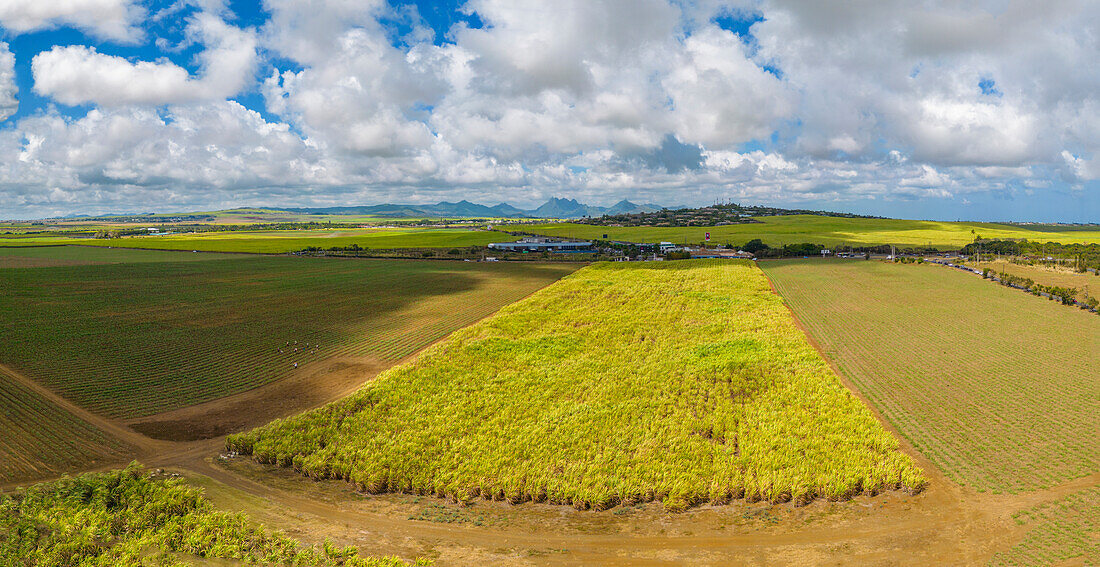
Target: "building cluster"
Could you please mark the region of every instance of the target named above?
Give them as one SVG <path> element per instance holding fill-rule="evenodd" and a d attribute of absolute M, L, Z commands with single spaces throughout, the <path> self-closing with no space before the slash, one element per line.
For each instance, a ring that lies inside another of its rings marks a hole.
<path fill-rule="evenodd" d="M 719 248 L 712 248 L 693 246 L 678 246 L 670 242 L 650 243 L 639 243 L 623 241 L 610 241 L 597 243 L 590 241 L 569 240 L 546 237 L 524 237 L 517 241 L 492 243 L 488 244 L 489 249 L 504 252 L 529 253 L 579 253 L 608 254 L 622 260 L 663 260 L 670 255 L 686 254 L 693 258 L 732 258 L 751 259 L 755 256 L 747 251 Z"/>

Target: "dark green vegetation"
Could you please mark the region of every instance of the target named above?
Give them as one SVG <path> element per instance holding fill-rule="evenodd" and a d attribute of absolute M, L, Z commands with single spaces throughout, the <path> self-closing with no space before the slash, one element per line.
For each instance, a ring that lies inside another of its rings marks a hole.
<path fill-rule="evenodd" d="M 1049 301 L 985 281 L 979 277 L 942 266 L 858 261 L 793 260 L 760 262 L 780 293 L 835 364 L 910 442 L 955 481 L 982 490 L 1017 492 L 1046 488 L 1100 471 L 1100 318 L 1085 311 L 1058 306 Z"/>
<path fill-rule="evenodd" d="M 329 544 L 322 546 L 307 546 L 253 522 L 247 516 L 216 511 L 197 489 L 185 486 L 178 480 L 152 477 L 139 466 L 131 466 L 126 469 L 100 474 L 88 474 L 37 485 L 9 496 L 0 495 L 0 564 L 7 566 L 159 566 L 194 565 L 197 560 L 217 558 L 230 559 L 246 565 L 341 565 L 349 567 L 399 567 L 407 564 L 396 558 L 360 557 L 356 548 L 338 548 Z"/>
<path fill-rule="evenodd" d="M 728 224 L 760 222 L 752 217 L 791 215 L 808 215 L 850 218 L 877 218 L 849 213 L 842 213 L 797 209 L 786 209 L 762 206 L 743 206 L 736 203 L 695 208 L 670 209 L 622 214 L 606 214 L 601 216 L 582 219 L 576 222 L 592 225 L 613 226 L 661 226 L 670 227 L 693 226 L 719 226 Z"/>
<path fill-rule="evenodd" d="M 612 263 L 589 266 L 455 334 L 407 364 L 389 370 L 346 399 L 227 439 L 228 448 L 320 478 L 344 478 L 371 492 L 394 491 L 467 499 L 474 497 L 569 504 L 579 509 L 605 509 L 620 503 L 660 500 L 672 511 L 703 502 L 725 503 L 734 498 L 803 504 L 817 497 L 837 499 L 889 489 L 922 489 L 925 477 L 865 406 L 847 390 L 809 344 L 759 270 L 749 262 L 685 261 L 652 263 Z"/>
<path fill-rule="evenodd" d="M 0 368 L 0 482 L 41 477 L 120 461 L 129 453 L 129 447 L 115 440 L 112 436 L 39 395 Z"/>
<path fill-rule="evenodd" d="M 8 365 L 91 410 L 122 419 L 143 416 L 190 405 L 257 387 L 289 375 L 296 366 L 331 357 L 367 357 L 384 363 L 396 361 L 522 297 L 575 269 L 568 265 L 533 265 L 244 256 L 230 256 L 206 261 L 171 261 L 0 269 L 0 364 Z M 208 255 L 186 253 L 155 253 L 170 261 Z M 130 257 L 135 251 L 102 251 Z"/>

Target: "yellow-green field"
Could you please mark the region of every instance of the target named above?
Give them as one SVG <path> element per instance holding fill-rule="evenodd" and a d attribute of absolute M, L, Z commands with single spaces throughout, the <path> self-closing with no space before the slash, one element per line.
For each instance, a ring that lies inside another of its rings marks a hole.
<path fill-rule="evenodd" d="M 921 489 L 925 477 L 871 413 L 840 381 L 807 341 L 758 268 L 748 262 L 686 261 L 682 262 L 597 264 L 583 269 L 486 320 L 457 332 L 410 363 L 388 370 L 348 399 L 229 438 L 228 446 L 263 461 L 291 466 L 311 476 L 345 478 L 368 490 L 573 504 L 578 509 L 604 509 L 622 502 L 661 500 L 670 509 L 737 498 L 804 503 L 816 497 L 839 498 L 891 488 Z"/>
<path fill-rule="evenodd" d="M 357 549 L 330 545 L 306 546 L 280 532 L 269 530 L 245 515 L 216 511 L 199 489 L 186 486 L 180 480 L 154 476 L 136 465 L 126 469 L 67 478 L 37 485 L 13 495 L 0 495 L 0 564 L 7 566 L 136 566 L 235 565 L 381 567 L 400 567 L 408 564 L 397 558 L 360 557 Z"/>
<path fill-rule="evenodd" d="M 912 247 L 932 247 L 956 249 L 972 242 L 978 234 L 984 239 L 1010 238 L 1067 243 L 1100 243 L 1100 226 L 1082 227 L 1042 225 L 1022 226 L 969 222 L 951 222 L 829 217 L 805 215 L 760 217 L 761 223 L 739 224 L 709 227 L 615 227 L 565 223 L 523 226 L 517 229 L 541 235 L 587 239 L 601 239 L 605 233 L 608 239 L 650 243 L 665 241 L 681 244 L 697 244 L 703 242 L 707 231 L 711 236 L 710 243 L 741 245 L 757 237 L 770 246 L 808 242 L 829 246 L 844 245 L 894 245 Z"/>
<path fill-rule="evenodd" d="M 0 246 L 20 246 L 74 244 L 109 247 L 237 253 L 284 253 L 302 250 L 308 247 L 345 247 L 356 244 L 364 248 L 379 249 L 408 248 L 449 248 L 487 245 L 492 242 L 509 242 L 519 238 L 499 232 L 467 229 L 369 228 L 365 229 L 329 229 L 274 231 L 230 231 L 176 234 L 157 236 L 138 236 L 108 239 L 59 237 L 55 236 L 32 236 L 16 238 L 0 238 Z"/>
<path fill-rule="evenodd" d="M 990 282 L 973 275 L 940 266 L 840 260 L 793 260 L 760 262 L 786 302 L 839 368 L 912 444 L 955 481 L 982 490 L 1017 492 L 1046 488 L 1100 471 L 1100 317 Z"/>

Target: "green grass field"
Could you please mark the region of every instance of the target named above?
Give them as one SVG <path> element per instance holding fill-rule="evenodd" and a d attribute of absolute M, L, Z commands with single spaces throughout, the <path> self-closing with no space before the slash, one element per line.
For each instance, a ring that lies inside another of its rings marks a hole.
<path fill-rule="evenodd" d="M 995 555 L 990 562 L 991 567 L 1017 567 L 1057 565 L 1077 565 L 1094 566 L 1100 564 L 1100 487 L 1093 487 L 1072 494 L 1064 498 L 1017 513 L 1014 517 L 1016 522 L 1029 528 L 1023 540 L 1009 550 Z"/>
<path fill-rule="evenodd" d="M 47 400 L 14 379 L 0 369 L 0 484 L 38 478 L 118 462 L 126 458 L 129 448 L 98 428 L 78 418 L 65 409 Z"/>
<path fill-rule="evenodd" d="M 133 249 L 116 249 L 82 246 L 32 246 L 30 247 L 0 247 L 0 268 L 15 268 L 134 263 L 161 262 L 204 261 L 239 258 L 239 256 L 226 254 L 196 253 L 187 254 L 176 251 L 164 251 Z"/>
<path fill-rule="evenodd" d="M 364 357 L 390 364 L 575 270 L 577 265 L 553 265 L 279 257 L 245 255 L 190 262 L 203 254 L 153 252 L 165 260 L 69 266 L 0 269 L 0 334 L 5 338 L 0 360 L 88 409 L 119 418 L 139 417 L 182 407 L 257 387 L 288 375 L 295 366 L 332 357 Z M 110 250 L 122 258 L 149 257 L 141 251 Z M 42 249 L 46 258 L 61 253 L 57 248 Z"/>
<path fill-rule="evenodd" d="M 1100 470 L 1100 322 L 1096 315 L 1014 290 L 959 271 L 938 266 L 855 260 L 793 260 L 760 262 L 784 299 L 847 378 L 924 454 L 955 481 L 982 490 L 1014 492 L 1047 488 Z"/>
<path fill-rule="evenodd" d="M 761 217 L 762 223 L 742 224 L 708 227 L 613 227 L 568 223 L 523 226 L 516 229 L 543 235 L 597 240 L 608 234 L 608 239 L 650 243 L 664 241 L 680 244 L 700 244 L 708 231 L 711 235 L 710 243 L 741 245 L 757 237 L 770 246 L 807 242 L 829 246 L 844 245 L 888 245 L 933 247 L 956 249 L 973 241 L 976 235 L 986 238 L 1024 238 L 1034 241 L 1072 243 L 1100 243 L 1100 227 L 1063 227 L 1048 225 L 1015 226 L 989 223 L 846 218 L 802 215 Z"/>
<path fill-rule="evenodd" d="M 809 344 L 759 270 L 749 262 L 689 261 L 682 262 L 597 264 L 581 270 L 484 321 L 457 332 L 410 363 L 389 370 L 345 400 L 229 438 L 228 445 L 261 461 L 292 466 L 310 476 L 345 478 L 370 491 L 388 491 L 571 504 L 578 509 L 604 509 L 622 502 L 661 500 L 672 511 L 706 501 L 722 503 L 734 498 L 803 503 L 816 497 L 845 498 L 862 491 L 923 487 L 924 476 L 866 407 L 846 389 Z"/>
<path fill-rule="evenodd" d="M 93 246 L 185 251 L 276 254 L 302 250 L 308 247 L 345 247 L 354 244 L 373 249 L 414 248 L 449 248 L 487 245 L 488 243 L 513 241 L 518 238 L 504 233 L 481 230 L 438 228 L 426 229 L 381 228 L 377 229 L 331 229 L 276 231 L 233 231 L 126 237 L 113 239 L 71 238 L 54 236 L 0 237 L 0 246 L 20 246 L 74 244 Z"/>
<path fill-rule="evenodd" d="M 195 565 L 280 565 L 370 567 L 400 567 L 408 564 L 395 557 L 381 558 L 360 556 L 357 549 L 326 545 L 306 546 L 280 532 L 268 530 L 245 515 L 216 511 L 199 489 L 186 486 L 180 480 L 154 477 L 139 467 L 133 466 L 123 470 L 78 476 L 41 484 L 11 495 L 0 495 L 0 564 L 7 566 L 152 566 L 169 567 Z"/>

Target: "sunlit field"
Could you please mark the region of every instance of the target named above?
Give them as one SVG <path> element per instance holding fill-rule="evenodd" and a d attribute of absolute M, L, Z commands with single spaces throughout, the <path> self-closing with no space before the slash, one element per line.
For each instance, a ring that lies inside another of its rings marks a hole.
<path fill-rule="evenodd" d="M 639 264 L 600 264 L 588 267 L 454 335 L 408 364 L 387 371 L 350 398 L 228 439 L 228 446 L 265 462 L 291 466 L 309 476 L 344 478 L 371 492 L 387 491 L 569 504 L 580 509 L 604 509 L 623 503 L 657 500 L 674 510 L 705 502 L 722 503 L 741 498 L 802 504 L 819 497 L 838 499 L 890 489 L 920 490 L 924 476 L 860 400 L 847 391 L 797 327 L 759 269 L 747 262 L 686 261 Z"/>
<path fill-rule="evenodd" d="M 137 236 L 118 238 L 76 238 L 53 236 L 0 237 L 0 246 L 21 246 L 71 244 L 94 246 L 188 251 L 258 253 L 284 253 L 303 250 L 309 247 L 325 248 L 358 245 L 363 248 L 382 249 L 405 248 L 448 248 L 486 245 L 492 242 L 514 241 L 519 238 L 504 233 L 482 230 L 438 228 L 429 229 L 409 228 L 380 228 L 376 229 L 327 229 L 271 231 L 233 231 Z"/>
<path fill-rule="evenodd" d="M 710 232 L 710 244 L 731 244 L 737 246 L 757 237 L 770 246 L 808 242 L 829 246 L 846 245 L 890 245 L 955 249 L 972 242 L 977 235 L 987 239 L 1010 238 L 1067 243 L 1081 243 L 1100 242 L 1100 228 L 1044 225 L 1023 226 L 970 222 L 950 222 L 883 219 L 848 218 L 801 215 L 759 217 L 760 223 L 737 224 L 707 227 L 617 227 L 564 223 L 525 226 L 522 230 L 543 235 L 597 240 L 607 234 L 607 239 L 649 243 L 667 241 L 679 244 L 698 244 L 704 242 L 706 233 Z"/>
<path fill-rule="evenodd" d="M 793 311 L 854 385 L 924 454 L 956 482 L 986 491 L 1019 492 L 1046 488 L 1100 471 L 1100 319 L 1094 314 L 1011 289 L 958 270 L 938 266 L 855 260 L 790 260 L 759 263 Z"/>

